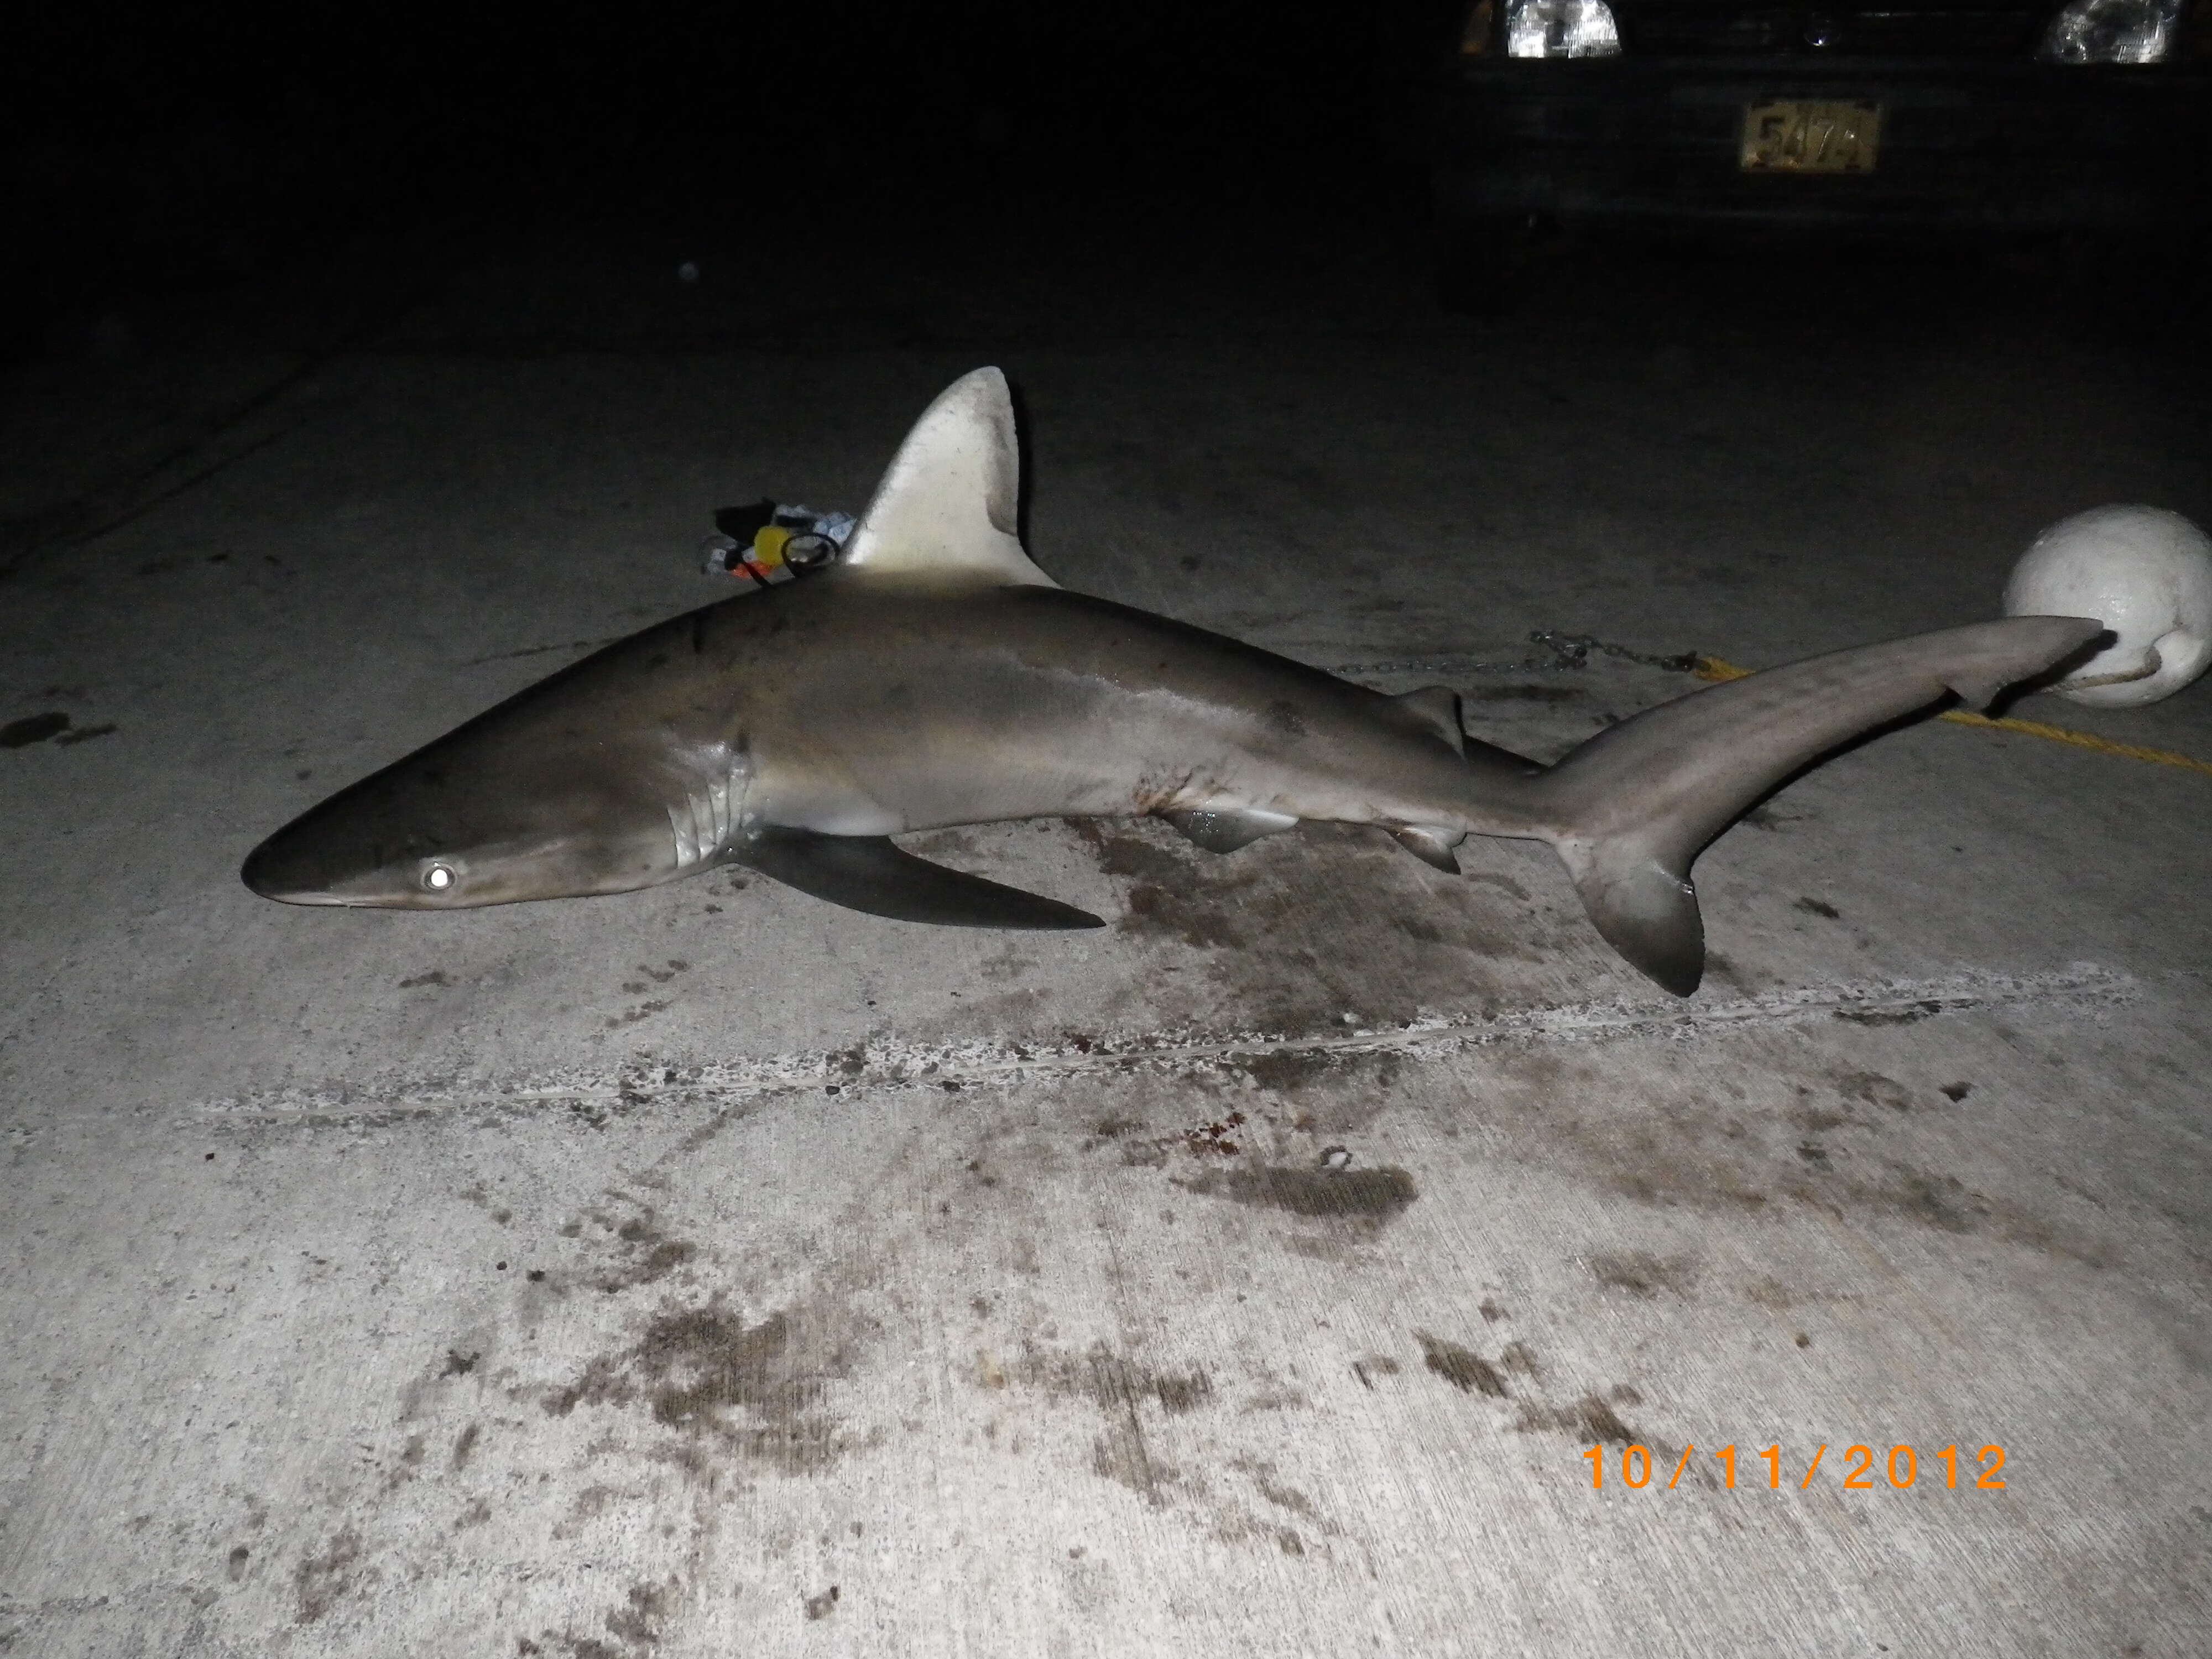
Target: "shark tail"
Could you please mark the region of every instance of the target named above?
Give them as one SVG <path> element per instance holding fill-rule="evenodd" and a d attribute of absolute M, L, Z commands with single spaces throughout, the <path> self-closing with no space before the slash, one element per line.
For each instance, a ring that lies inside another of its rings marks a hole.
<path fill-rule="evenodd" d="M 1954 696 L 1977 708 L 1987 707 L 2005 688 L 2054 667 L 2104 630 L 2101 622 L 2072 617 L 2022 617 L 1931 633 L 1812 658 L 1698 691 L 1643 713 L 1592 738 L 1530 783 L 1533 812 L 1572 878 L 1594 925 L 1625 958 L 1669 991 L 1686 997 L 1698 986 L 1705 960 L 1703 926 L 1689 867 L 1699 852 L 1775 786 L 1835 747 Z"/>

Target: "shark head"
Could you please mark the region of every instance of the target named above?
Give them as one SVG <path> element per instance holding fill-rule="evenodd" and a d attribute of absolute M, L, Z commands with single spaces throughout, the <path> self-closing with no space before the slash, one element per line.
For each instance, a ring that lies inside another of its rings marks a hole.
<path fill-rule="evenodd" d="M 729 793 L 653 786 L 672 770 L 652 756 L 618 758 L 601 748 L 531 740 L 523 722 L 499 709 L 325 800 L 277 831 L 251 852 L 240 871 L 245 885 L 263 896 L 293 904 L 441 910 L 625 891 L 698 869 L 727 836 Z"/>

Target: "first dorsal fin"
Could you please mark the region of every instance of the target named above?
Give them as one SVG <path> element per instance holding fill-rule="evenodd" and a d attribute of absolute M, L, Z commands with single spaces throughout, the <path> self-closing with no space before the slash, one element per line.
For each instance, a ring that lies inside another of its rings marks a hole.
<path fill-rule="evenodd" d="M 1018 536 L 1019 465 L 1013 411 L 1005 377 L 996 367 L 969 372 L 939 395 L 908 433 L 884 476 L 842 559 L 841 567 L 890 574 L 955 574 L 1011 585 L 1056 586 L 1028 556 Z"/>

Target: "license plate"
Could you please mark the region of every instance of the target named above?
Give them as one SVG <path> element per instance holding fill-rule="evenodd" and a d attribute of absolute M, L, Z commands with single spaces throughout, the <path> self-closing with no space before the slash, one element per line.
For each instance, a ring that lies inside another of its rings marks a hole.
<path fill-rule="evenodd" d="M 1835 173 L 1865 173 L 1875 169 L 1880 132 L 1881 106 L 1870 101 L 1780 100 L 1748 106 L 1744 113 L 1740 155 L 1741 167 L 1747 172 Z"/>

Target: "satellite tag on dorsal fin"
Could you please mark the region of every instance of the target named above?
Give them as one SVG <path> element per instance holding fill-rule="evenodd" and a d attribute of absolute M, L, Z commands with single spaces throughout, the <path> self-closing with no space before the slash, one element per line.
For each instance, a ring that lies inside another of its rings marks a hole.
<path fill-rule="evenodd" d="M 1011 585 L 1056 586 L 1026 555 L 1018 534 L 1019 463 L 1013 411 L 1005 377 L 997 368 L 981 368 L 963 377 L 937 398 L 909 432 L 890 465 L 839 562 L 842 568 L 899 574 L 957 574 Z"/>

